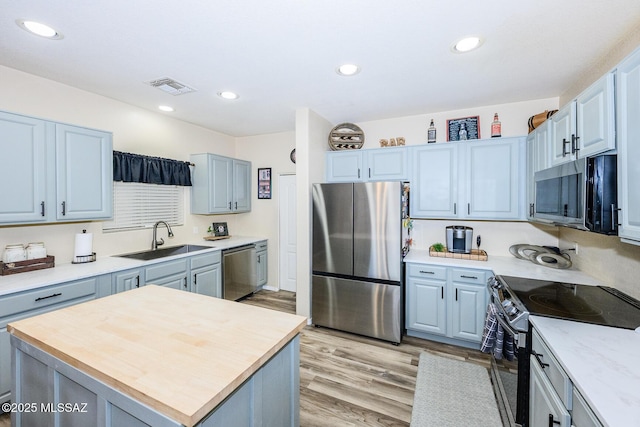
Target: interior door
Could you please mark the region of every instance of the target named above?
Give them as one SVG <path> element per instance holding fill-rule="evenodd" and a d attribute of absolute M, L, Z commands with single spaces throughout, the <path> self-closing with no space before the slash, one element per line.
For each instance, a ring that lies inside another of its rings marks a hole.
<path fill-rule="evenodd" d="M 296 210 L 297 206 L 296 187 L 296 175 L 282 175 L 279 179 L 279 256 L 279 288 L 282 290 L 296 292 L 297 262 L 297 233 Z"/>
<path fill-rule="evenodd" d="M 333 184 L 314 184 L 312 193 L 313 203 L 313 229 L 312 270 L 319 273 L 353 275 L 353 183 L 335 183 Z"/>

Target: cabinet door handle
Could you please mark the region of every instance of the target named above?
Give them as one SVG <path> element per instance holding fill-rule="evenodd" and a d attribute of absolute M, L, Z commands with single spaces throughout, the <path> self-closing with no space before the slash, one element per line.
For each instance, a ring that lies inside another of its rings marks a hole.
<path fill-rule="evenodd" d="M 457 205 L 458 204 L 454 203 L 454 215 L 458 214 L 457 213 Z"/>
<path fill-rule="evenodd" d="M 260 263 L 261 263 L 261 256 L 260 254 L 257 258 L 257 262 Z"/>
<path fill-rule="evenodd" d="M 569 152 L 565 150 L 565 146 L 568 144 L 570 144 L 570 141 L 567 141 L 564 137 L 562 143 L 563 143 L 562 150 L 562 157 L 566 157 L 567 154 L 569 154 Z M 573 141 L 573 138 L 572 139 Z"/>
<path fill-rule="evenodd" d="M 43 200 L 40 205 L 41 205 L 41 216 L 44 217 L 45 215 L 45 203 Z"/>
<path fill-rule="evenodd" d="M 470 203 L 468 203 L 468 215 L 470 215 Z"/>
<path fill-rule="evenodd" d="M 422 274 L 435 274 L 435 272 L 431 271 L 426 271 L 420 270 L 419 272 Z"/>
<path fill-rule="evenodd" d="M 61 204 L 62 208 L 62 215 L 65 216 L 66 216 L 66 203 L 64 200 Z"/>
<path fill-rule="evenodd" d="M 232 203 L 230 200 L 229 205 L 229 209 L 230 211 L 232 207 Z"/>
<path fill-rule="evenodd" d="M 444 299 L 444 287 L 441 287 L 441 299 Z"/>
<path fill-rule="evenodd" d="M 47 299 L 57 297 L 62 295 L 62 293 L 55 293 L 48 296 L 43 297 L 39 297 L 35 299 L 36 302 Z"/>
<path fill-rule="evenodd" d="M 139 288 L 140 286 L 140 276 L 138 276 L 140 275 L 136 276 L 136 288 Z"/>
<path fill-rule="evenodd" d="M 183 281 L 184 285 L 184 288 L 187 289 L 187 277 L 184 277 Z"/>
<path fill-rule="evenodd" d="M 197 285 L 197 274 L 194 274 L 193 277 L 193 281 L 194 285 Z"/>
<path fill-rule="evenodd" d="M 368 177 L 371 178 L 371 168 L 368 168 Z"/>
<path fill-rule="evenodd" d="M 236 200 L 235 204 L 235 208 L 237 211 L 238 207 L 238 203 Z"/>
<path fill-rule="evenodd" d="M 580 151 L 580 148 L 578 148 L 578 142 L 580 137 L 573 135 L 572 136 L 572 154 L 574 154 L 579 151 Z"/>
<path fill-rule="evenodd" d="M 360 169 L 358 169 L 358 176 L 357 176 L 359 180 L 360 176 Z"/>
<path fill-rule="evenodd" d="M 549 364 L 545 363 L 542 361 L 543 355 L 540 354 L 532 350 L 532 354 L 533 354 L 540 365 L 542 369 L 546 369 L 545 368 L 550 366 Z"/>
<path fill-rule="evenodd" d="M 464 278 L 477 280 L 478 278 L 477 276 L 473 276 L 461 275 L 460 277 Z"/>
<path fill-rule="evenodd" d="M 534 216 L 534 205 L 532 202 L 529 206 L 529 216 L 532 217 Z"/>
<path fill-rule="evenodd" d="M 456 289 L 455 294 L 455 301 L 458 301 L 458 289 Z"/>
<path fill-rule="evenodd" d="M 560 421 L 556 421 L 554 420 L 554 416 L 551 414 L 549 414 L 549 427 L 553 427 L 555 423 L 556 424 L 559 425 L 560 423 Z"/>

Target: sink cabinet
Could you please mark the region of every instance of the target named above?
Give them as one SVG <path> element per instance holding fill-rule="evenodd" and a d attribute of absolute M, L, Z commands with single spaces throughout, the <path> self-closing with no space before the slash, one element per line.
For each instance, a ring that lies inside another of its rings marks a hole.
<path fill-rule="evenodd" d="M 249 212 L 251 208 L 251 162 L 231 158 L 208 153 L 191 155 L 191 162 L 195 164 L 193 175 L 193 184 L 191 190 L 191 214 L 220 214 Z"/>
<path fill-rule="evenodd" d="M 0 402 L 8 402 L 11 397 L 11 352 L 10 338 L 6 328 L 7 324 L 17 320 L 48 312 L 108 295 L 111 293 L 111 276 L 107 274 L 45 287 L 0 297 Z"/>
<path fill-rule="evenodd" d="M 220 251 L 194 256 L 190 258 L 191 287 L 190 290 L 193 292 L 218 298 L 222 297 L 222 278 L 221 255 Z"/>
<path fill-rule="evenodd" d="M 19 224 L 106 219 L 112 217 L 112 133 L 52 122 L 0 111 L 0 150 L 4 154 L 0 160 L 0 181 L 10 184 L 5 187 L 4 203 L 0 209 L 0 224 Z"/>
<path fill-rule="evenodd" d="M 188 258 L 182 258 L 180 259 L 173 260 L 151 265 L 145 268 L 145 283 L 155 285 L 168 287 L 180 290 L 189 290 L 190 288 L 188 278 Z"/>
<path fill-rule="evenodd" d="M 406 326 L 408 335 L 426 339 L 474 348 L 478 348 L 482 338 L 487 299 L 486 281 L 488 270 L 465 269 L 418 263 L 407 264 Z"/>

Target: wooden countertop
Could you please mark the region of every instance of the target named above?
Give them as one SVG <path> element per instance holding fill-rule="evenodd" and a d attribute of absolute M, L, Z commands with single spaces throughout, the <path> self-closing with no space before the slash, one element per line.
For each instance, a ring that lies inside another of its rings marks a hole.
<path fill-rule="evenodd" d="M 62 309 L 9 324 L 7 330 L 15 336 L 51 354 L 67 363 L 146 404 L 169 417 L 187 426 L 192 426 L 204 417 L 300 332 L 306 324 L 305 317 L 275 311 L 158 286 L 149 285 L 144 287 Z"/>

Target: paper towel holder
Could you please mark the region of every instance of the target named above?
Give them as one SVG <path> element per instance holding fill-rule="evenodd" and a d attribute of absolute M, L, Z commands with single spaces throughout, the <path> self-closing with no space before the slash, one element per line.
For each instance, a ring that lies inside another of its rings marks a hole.
<path fill-rule="evenodd" d="M 78 264 L 92 262 L 96 261 L 96 254 L 97 253 L 93 252 L 91 254 L 85 255 L 75 255 L 72 261 L 72 264 Z M 86 234 L 86 229 L 84 229 L 82 234 Z"/>

